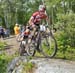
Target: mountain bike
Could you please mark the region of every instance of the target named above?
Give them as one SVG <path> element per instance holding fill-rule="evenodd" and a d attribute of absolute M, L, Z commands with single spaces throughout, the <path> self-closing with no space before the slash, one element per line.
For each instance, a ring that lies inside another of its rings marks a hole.
<path fill-rule="evenodd" d="M 56 40 L 53 35 L 51 30 L 50 30 L 49 26 L 46 26 L 46 25 L 40 25 L 40 27 L 38 27 L 38 30 L 36 31 L 37 33 L 36 36 L 33 36 L 33 38 L 32 38 L 31 43 L 28 45 L 28 38 L 25 40 L 26 43 L 25 43 L 25 47 L 23 47 L 24 45 L 22 43 L 20 45 L 21 48 L 22 48 L 22 50 L 26 49 L 26 52 L 28 56 L 34 56 L 35 55 L 35 53 L 37 51 L 44 55 L 45 57 L 48 57 L 51 58 L 55 56 L 57 51 L 57 43 Z M 26 48 L 26 45 L 28 45 L 28 48 Z M 22 51 L 21 54 L 22 54 Z M 22 46 L 22 47 L 21 47 Z"/>
<path fill-rule="evenodd" d="M 32 56 L 34 56 L 35 52 L 34 45 L 33 43 L 28 46 L 28 50 L 27 51 L 26 47 L 28 44 L 28 36 L 24 36 L 24 37 L 22 41 L 20 41 L 19 52 L 22 57 L 25 53 L 26 54 Z M 29 50 L 30 47 L 30 52 L 28 52 Z M 32 53 L 31 51 L 32 49 Z"/>

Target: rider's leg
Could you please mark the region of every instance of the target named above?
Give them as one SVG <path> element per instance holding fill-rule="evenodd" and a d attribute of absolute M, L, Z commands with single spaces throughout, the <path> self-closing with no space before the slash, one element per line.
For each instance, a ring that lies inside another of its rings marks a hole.
<path fill-rule="evenodd" d="M 37 28 L 33 28 L 33 29 L 31 33 L 28 38 L 28 44 L 26 44 L 26 49 L 28 49 L 28 47 L 30 44 L 33 36 L 34 36 L 36 29 Z"/>
<path fill-rule="evenodd" d="M 30 35 L 28 40 L 28 44 L 32 42 L 31 41 L 32 38 L 35 34 L 36 28 L 34 27 Z"/>

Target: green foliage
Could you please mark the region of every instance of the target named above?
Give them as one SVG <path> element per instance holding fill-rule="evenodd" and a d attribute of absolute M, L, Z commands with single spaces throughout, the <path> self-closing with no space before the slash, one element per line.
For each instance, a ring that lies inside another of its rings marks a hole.
<path fill-rule="evenodd" d="M 7 45 L 7 43 L 6 42 L 0 42 L 0 73 L 6 73 L 7 68 L 8 64 L 14 57 L 18 56 L 18 53 L 17 52 L 14 55 L 11 55 L 10 56 L 5 52 L 5 50 L 2 49 L 5 49 L 6 44 Z M 1 50 L 3 50 L 3 52 Z M 2 52 L 2 53 L 1 53 Z"/>
<path fill-rule="evenodd" d="M 4 42 L 0 42 L 0 50 L 4 49 L 4 48 L 6 45 L 6 43 Z"/>
<path fill-rule="evenodd" d="M 60 58 L 72 60 L 75 60 L 75 54 L 74 56 L 75 52 L 75 47 L 71 46 L 70 43 L 71 45 L 69 38 L 68 40 L 68 35 L 63 31 L 58 30 L 58 32 L 56 32 L 55 37 L 57 41 L 58 46 L 58 50 L 56 56 L 56 58 Z"/>
<path fill-rule="evenodd" d="M 6 72 L 6 68 L 8 61 L 6 59 L 5 55 L 0 55 L 0 71 L 1 73 L 5 73 Z"/>
<path fill-rule="evenodd" d="M 6 73 L 7 66 L 10 61 L 11 61 L 12 57 L 8 56 L 7 54 L 3 53 L 4 54 L 0 54 L 0 73 Z"/>
<path fill-rule="evenodd" d="M 75 39 L 74 41 L 75 37 L 74 34 L 75 36 L 75 28 L 74 30 L 75 26 L 75 14 L 74 13 L 70 13 L 65 15 L 62 14 L 58 16 L 58 20 L 59 20 L 57 23 L 57 27 L 63 31 L 64 32 L 63 36 L 62 36 L 64 40 L 65 40 L 68 39 L 68 41 L 69 45 L 73 47 L 75 44 Z M 68 38 L 64 39 L 64 35 L 65 36 L 67 37 Z M 59 24 L 58 25 L 58 23 L 59 23 Z"/>
<path fill-rule="evenodd" d="M 63 54 L 65 57 L 66 55 L 66 53 L 68 49 L 71 49 L 73 48 L 74 50 L 75 46 L 75 39 L 74 41 L 75 37 L 74 34 L 75 36 L 75 14 L 73 13 L 66 13 L 65 15 L 63 14 L 58 14 L 57 17 L 58 21 L 56 25 L 56 27 L 60 29 L 60 32 L 57 34 L 61 34 L 57 37 L 58 41 L 58 46 L 60 50 Z M 75 53 L 75 49 L 74 51 L 73 55 Z M 71 48 L 68 48 L 69 47 Z M 70 51 L 71 51 L 72 50 L 70 50 Z"/>
<path fill-rule="evenodd" d="M 29 62 L 22 64 L 24 65 L 23 70 L 23 72 L 21 73 L 33 73 L 33 69 L 35 66 L 33 63 Z"/>
<path fill-rule="evenodd" d="M 9 0 L 11 1 L 7 0 L 8 1 L 4 0 L 1 0 L 0 5 L 0 16 L 2 16 L 4 20 L 2 20 L 2 24 L 0 25 L 4 25 L 6 28 L 8 25 L 9 29 L 11 27 L 17 22 L 20 24 L 26 24 L 28 21 L 33 12 L 37 10 L 38 8 L 38 7 L 40 0 L 34 0 L 33 2 L 30 0 Z"/>

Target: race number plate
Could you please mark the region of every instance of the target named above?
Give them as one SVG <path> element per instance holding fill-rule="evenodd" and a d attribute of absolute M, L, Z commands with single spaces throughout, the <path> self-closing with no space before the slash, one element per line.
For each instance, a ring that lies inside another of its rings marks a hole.
<path fill-rule="evenodd" d="M 46 31 L 46 27 L 44 25 L 40 25 L 40 31 Z"/>

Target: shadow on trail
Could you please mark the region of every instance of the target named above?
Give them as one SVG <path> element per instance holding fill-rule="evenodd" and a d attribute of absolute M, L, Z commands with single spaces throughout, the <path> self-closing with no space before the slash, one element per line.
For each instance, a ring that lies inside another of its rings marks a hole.
<path fill-rule="evenodd" d="M 14 36 L 9 36 L 11 37 L 6 37 L 2 40 L 6 40 L 9 39 L 16 37 Z"/>
<path fill-rule="evenodd" d="M 5 50 L 13 48 L 13 45 L 7 45 L 5 48 Z"/>
<path fill-rule="evenodd" d="M 8 45 L 4 46 L 4 49 L 1 49 L 0 51 L 7 50 L 13 48 L 13 45 Z"/>

